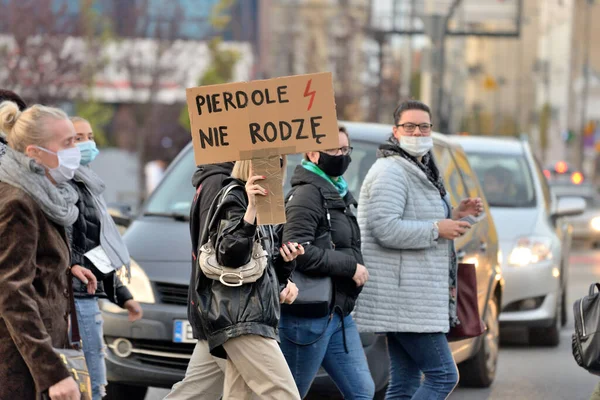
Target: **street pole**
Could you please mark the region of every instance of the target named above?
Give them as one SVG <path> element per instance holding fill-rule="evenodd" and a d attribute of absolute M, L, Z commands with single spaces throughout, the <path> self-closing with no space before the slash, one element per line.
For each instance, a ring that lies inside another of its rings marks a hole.
<path fill-rule="evenodd" d="M 375 116 L 378 123 L 382 121 L 382 111 L 383 85 L 384 51 L 385 39 L 385 35 L 378 33 L 375 37 L 378 44 L 378 80 L 376 101 L 376 105 Z"/>
<path fill-rule="evenodd" d="M 413 34 L 408 34 L 407 45 L 406 64 L 404 70 L 403 68 L 404 76 L 401 81 L 400 90 L 400 97 L 401 101 L 408 99 L 411 95 L 412 74 L 413 54 Z M 411 0 L 410 6 L 409 19 L 409 23 L 408 30 L 412 32 L 414 27 L 413 24 L 416 14 L 416 0 Z"/>
<path fill-rule="evenodd" d="M 581 114 L 580 121 L 581 125 L 579 137 L 579 142 L 578 167 L 580 171 L 583 171 L 585 157 L 584 152 L 585 148 L 584 137 L 587 121 L 587 114 L 589 91 L 590 63 L 591 22 L 592 12 L 591 7 L 594 0 L 586 0 L 586 22 L 584 27 L 585 31 L 584 36 L 584 61 L 583 63 L 584 81 L 582 89 L 581 104 Z"/>
<path fill-rule="evenodd" d="M 438 131 L 447 134 L 448 125 L 443 114 L 442 109 L 444 97 L 445 54 L 445 42 L 448 31 L 448 23 L 463 0 L 454 0 L 448 12 L 445 16 L 435 15 L 430 16 L 425 22 L 425 28 L 431 38 L 432 46 L 431 62 L 429 66 L 431 77 L 431 100 L 434 105 L 433 110 L 434 122 L 438 127 Z M 437 23 L 441 25 L 436 29 Z"/>

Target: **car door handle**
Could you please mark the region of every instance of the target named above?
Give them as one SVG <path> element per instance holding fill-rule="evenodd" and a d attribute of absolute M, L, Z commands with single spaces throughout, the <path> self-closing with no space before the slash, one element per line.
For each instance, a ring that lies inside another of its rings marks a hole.
<path fill-rule="evenodd" d="M 462 260 L 466 255 L 466 251 L 462 250 L 458 250 L 460 251 L 457 251 L 456 256 L 458 260 Z"/>
<path fill-rule="evenodd" d="M 486 242 L 482 242 L 480 246 L 480 252 L 484 252 L 487 251 L 487 244 Z"/>

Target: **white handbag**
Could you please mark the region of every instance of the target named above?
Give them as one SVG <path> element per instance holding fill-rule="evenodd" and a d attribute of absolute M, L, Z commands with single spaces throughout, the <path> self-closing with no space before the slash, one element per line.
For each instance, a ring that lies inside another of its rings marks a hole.
<path fill-rule="evenodd" d="M 198 249 L 198 265 L 202 272 L 207 278 L 220 281 L 224 286 L 236 287 L 246 284 L 255 282 L 262 277 L 267 266 L 268 260 L 268 254 L 264 249 L 258 237 L 255 239 L 252 251 L 252 255 L 249 262 L 241 267 L 233 268 L 221 265 L 217 260 L 216 252 L 213 243 L 209 238 L 210 228 L 216 223 L 216 218 L 220 213 L 224 200 L 232 190 L 241 185 L 231 185 L 222 189 L 213 202 L 208 213 L 200 243 L 205 243 Z"/>

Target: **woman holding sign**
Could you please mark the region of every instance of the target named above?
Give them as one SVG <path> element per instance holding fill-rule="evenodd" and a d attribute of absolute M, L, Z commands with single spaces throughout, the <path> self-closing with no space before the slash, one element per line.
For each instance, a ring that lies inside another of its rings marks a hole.
<path fill-rule="evenodd" d="M 292 177 L 292 190 L 287 197 L 284 241 L 297 241 L 306 245 L 306 253 L 297 259 L 297 270 L 291 278 L 299 287 L 302 304 L 283 307 L 280 327 L 281 345 L 302 396 L 306 396 L 319 368 L 323 367 L 336 384 L 346 399 L 373 399 L 375 388 L 357 328 L 351 315 L 358 297 L 369 276 L 360 249 L 360 229 L 351 208 L 357 204 L 342 176 L 346 171 L 351 161 L 350 155 L 352 150 L 346 129 L 339 127 L 339 147 L 321 152 L 309 152 Z M 326 299 L 323 307 L 314 307 L 319 299 L 310 295 L 313 291 L 317 296 L 332 289 L 333 304 Z M 304 276 L 318 279 L 303 286 Z"/>
<path fill-rule="evenodd" d="M 277 331 L 280 314 L 280 302 L 293 303 L 298 292 L 288 285 L 288 279 L 295 266 L 295 258 L 303 253 L 303 248 L 296 243 L 281 244 L 281 227 L 267 225 L 257 226 L 256 196 L 267 196 L 267 191 L 258 183 L 266 177 L 252 175 L 251 161 L 237 161 L 232 172 L 232 178 L 224 182 L 225 188 L 217 197 L 218 204 L 216 215 L 206 215 L 211 224 L 207 225 L 209 242 L 213 244 L 218 264 L 230 268 L 240 268 L 249 263 L 254 255 L 255 242 L 259 242 L 267 255 L 267 265 L 261 276 L 251 283 L 231 284 L 223 280 L 204 278 L 197 281 L 198 304 L 202 324 L 207 337 L 211 355 L 227 359 L 223 399 L 248 398 L 248 393 L 253 393 L 260 399 L 300 399 L 295 382 L 277 341 Z M 284 168 L 284 158 L 281 158 L 281 167 Z"/>

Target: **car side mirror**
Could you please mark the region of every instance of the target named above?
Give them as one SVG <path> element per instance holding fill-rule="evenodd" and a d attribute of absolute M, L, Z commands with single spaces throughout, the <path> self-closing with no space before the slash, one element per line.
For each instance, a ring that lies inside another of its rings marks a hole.
<path fill-rule="evenodd" d="M 585 200 L 581 197 L 571 196 L 565 196 L 558 199 L 556 207 L 553 214 L 553 218 L 568 217 L 580 215 L 585 211 L 586 204 Z"/>

